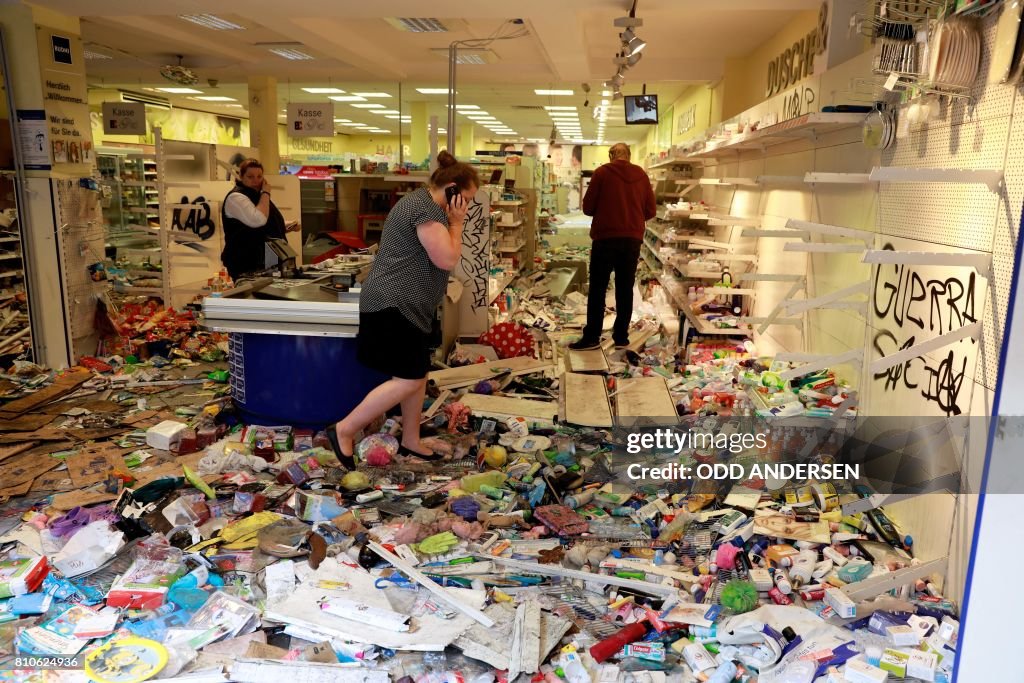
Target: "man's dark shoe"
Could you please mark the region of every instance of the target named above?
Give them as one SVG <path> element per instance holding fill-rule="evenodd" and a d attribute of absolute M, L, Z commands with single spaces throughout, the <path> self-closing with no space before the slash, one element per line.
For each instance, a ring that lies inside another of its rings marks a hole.
<path fill-rule="evenodd" d="M 575 351 L 592 350 L 600 348 L 600 340 L 593 340 L 581 339 L 568 345 L 568 349 Z"/>

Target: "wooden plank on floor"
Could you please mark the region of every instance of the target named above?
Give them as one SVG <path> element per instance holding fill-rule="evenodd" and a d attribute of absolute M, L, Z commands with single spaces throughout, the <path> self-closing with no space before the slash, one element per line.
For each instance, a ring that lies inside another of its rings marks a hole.
<path fill-rule="evenodd" d="M 611 409 L 606 390 L 605 380 L 602 376 L 577 373 L 566 373 L 562 379 L 561 386 L 565 409 L 564 417 L 566 422 L 575 425 L 606 428 L 613 426 Z"/>
<path fill-rule="evenodd" d="M 598 372 L 605 373 L 609 371 L 607 360 L 603 350 L 599 348 L 585 351 L 579 351 L 567 350 L 567 364 L 569 369 L 573 372 Z"/>
<path fill-rule="evenodd" d="M 557 418 L 558 410 L 557 401 L 542 401 L 520 398 L 505 397 L 470 393 L 463 396 L 459 401 L 470 408 L 474 415 L 501 419 L 518 416 L 530 419 L 553 421 Z"/>
<path fill-rule="evenodd" d="M 502 360 L 436 371 L 429 373 L 428 378 L 429 383 L 438 387 L 467 386 L 478 381 L 506 373 L 514 376 L 536 372 L 541 372 L 552 367 L 550 362 L 527 357 L 519 357 Z"/>
<path fill-rule="evenodd" d="M 619 423 L 627 424 L 640 422 L 665 423 L 678 421 L 675 405 L 664 378 L 658 377 L 627 378 L 618 380 L 618 390 L 616 394 L 617 414 Z"/>
<path fill-rule="evenodd" d="M 93 377 L 93 372 L 86 370 L 71 370 L 56 378 L 53 383 L 27 396 L 5 404 L 0 409 L 0 419 L 9 420 L 33 409 L 47 404 L 73 391 Z"/>

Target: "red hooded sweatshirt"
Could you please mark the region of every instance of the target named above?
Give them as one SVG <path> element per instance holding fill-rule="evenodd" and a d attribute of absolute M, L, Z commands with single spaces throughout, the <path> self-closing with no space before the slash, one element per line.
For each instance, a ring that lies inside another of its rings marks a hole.
<path fill-rule="evenodd" d="M 656 216 L 656 201 L 649 177 L 644 169 L 623 159 L 617 159 L 595 170 L 582 204 L 584 214 L 593 217 L 590 238 L 595 241 L 604 239 L 624 237 L 642 239 L 645 229 L 645 223 Z"/>

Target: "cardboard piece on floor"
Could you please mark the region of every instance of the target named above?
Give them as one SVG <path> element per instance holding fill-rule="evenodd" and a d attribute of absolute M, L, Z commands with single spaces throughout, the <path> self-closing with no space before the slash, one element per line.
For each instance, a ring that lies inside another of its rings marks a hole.
<path fill-rule="evenodd" d="M 577 351 L 569 350 L 567 353 L 567 360 L 568 368 L 573 372 L 596 372 L 605 373 L 609 371 L 609 367 L 603 349 L 594 349 L 585 351 Z"/>
<path fill-rule="evenodd" d="M 557 417 L 558 407 L 556 402 L 468 393 L 460 399 L 461 403 L 471 409 L 472 413 L 479 416 L 497 419 L 504 419 L 510 417 L 521 417 L 538 420 L 555 421 Z"/>
<path fill-rule="evenodd" d="M 619 380 L 616 396 L 617 416 L 619 423 L 629 424 L 638 422 L 665 423 L 674 423 L 678 421 L 676 409 L 664 378 L 657 377 L 628 378 Z"/>
<path fill-rule="evenodd" d="M 529 357 L 517 357 L 498 361 L 436 371 L 428 373 L 428 382 L 433 385 L 444 388 L 460 384 L 464 386 L 502 374 L 509 374 L 513 376 L 543 371 L 551 366 L 550 362 L 539 360 Z"/>
<path fill-rule="evenodd" d="M 68 435 L 62 430 L 48 428 L 26 432 L 20 432 L 8 433 L 0 436 L 0 444 L 6 444 L 19 443 L 27 441 L 63 441 L 68 439 Z"/>
<path fill-rule="evenodd" d="M 3 405 L 0 415 L 0 421 L 12 419 L 24 413 L 51 402 L 73 391 L 93 377 L 93 372 L 84 370 L 70 370 L 54 380 L 53 383 L 27 396 Z"/>
<path fill-rule="evenodd" d="M 476 624 L 452 644 L 463 652 L 466 656 L 484 662 L 498 670 L 508 670 L 510 665 L 509 658 L 509 644 L 512 639 L 512 634 L 517 611 L 507 604 L 495 603 L 484 609 L 484 613 L 495 621 L 495 627 L 489 628 Z M 542 610 L 540 614 L 540 657 L 544 661 L 573 625 L 572 622 Z"/>
<path fill-rule="evenodd" d="M 115 471 L 126 471 L 127 469 L 119 450 L 103 449 L 89 449 L 67 456 L 66 461 L 70 477 L 77 488 L 84 488 L 96 483 L 103 481 Z"/>
<path fill-rule="evenodd" d="M 608 428 L 613 426 L 611 409 L 607 394 L 604 376 L 575 373 L 565 373 L 560 384 L 564 408 L 564 418 L 567 423 L 583 426 Z"/>
<path fill-rule="evenodd" d="M 38 442 L 32 441 L 3 446 L 0 446 L 0 461 L 1 461 L 19 454 L 36 446 Z"/>
<path fill-rule="evenodd" d="M 29 432 L 37 430 L 49 424 L 55 419 L 54 416 L 36 413 L 28 414 L 10 420 L 0 420 L 0 432 Z"/>
<path fill-rule="evenodd" d="M 39 492 L 74 491 L 73 497 L 81 495 L 71 479 L 67 469 L 51 471 L 37 477 L 32 483 L 30 492 Z M 73 503 L 72 508 L 79 503 Z"/>
<path fill-rule="evenodd" d="M 87 506 L 115 500 L 119 495 L 100 491 L 92 491 L 82 492 L 76 491 L 69 493 L 60 493 L 53 496 L 51 500 L 51 507 L 57 510 L 66 511 L 78 506 Z"/>
<path fill-rule="evenodd" d="M 95 428 L 91 429 L 72 429 L 66 430 L 66 433 L 73 438 L 80 441 L 95 441 L 123 435 L 128 431 L 123 428 Z"/>
<path fill-rule="evenodd" d="M 540 667 L 541 612 L 539 604 L 531 599 L 517 606 L 509 657 L 509 680 L 515 680 L 520 673 L 532 674 L 537 672 Z"/>
<path fill-rule="evenodd" d="M 386 670 L 373 670 L 365 668 L 360 664 L 331 664 L 310 662 L 241 659 L 231 665 L 229 679 L 238 683 L 279 683 L 283 681 L 297 681 L 301 683 L 389 683 L 390 677 Z"/>
<path fill-rule="evenodd" d="M 127 426 L 134 426 L 141 422 L 155 417 L 158 415 L 158 411 L 154 410 L 145 410 L 123 418 L 120 424 Z"/>
<path fill-rule="evenodd" d="M 408 632 L 400 632 L 374 627 L 360 622 L 357 614 L 348 619 L 309 607 L 326 598 L 358 595 L 361 601 L 385 609 L 392 609 L 385 590 L 374 588 L 375 577 L 361 569 L 330 561 L 324 563 L 283 601 L 267 605 L 264 615 L 267 619 L 309 630 L 329 637 L 376 645 L 383 648 L 421 651 L 441 651 L 476 623 L 469 615 L 460 613 L 448 621 L 430 613 L 414 619 L 415 628 Z M 453 600 L 479 610 L 487 597 L 484 591 L 437 587 L 451 596 Z M 350 585 L 349 590 L 336 590 L 320 586 L 338 582 Z"/>
<path fill-rule="evenodd" d="M 37 477 L 59 466 L 61 462 L 57 459 L 32 455 L 30 450 L 0 463 L 0 483 L 5 488 L 0 491 L 0 496 L 4 495 L 5 491 L 12 489 L 21 489 L 24 485 L 28 486 L 23 491 L 27 493 L 31 486 L 32 481 Z M 9 493 L 5 495 L 15 495 Z"/>

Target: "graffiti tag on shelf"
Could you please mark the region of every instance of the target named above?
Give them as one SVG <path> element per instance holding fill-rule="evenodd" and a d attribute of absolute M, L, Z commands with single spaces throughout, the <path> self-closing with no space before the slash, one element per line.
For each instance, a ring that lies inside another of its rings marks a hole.
<path fill-rule="evenodd" d="M 183 196 L 178 205 L 193 205 L 187 209 L 175 208 L 172 214 L 172 230 L 191 231 L 202 240 L 206 240 L 213 236 L 216 226 L 212 218 L 211 207 L 207 199 L 201 195 L 191 202 L 187 196 Z M 182 213 L 186 214 L 183 221 Z"/>
<path fill-rule="evenodd" d="M 875 277 L 872 302 L 878 330 L 873 341 L 874 350 L 880 358 L 913 347 L 919 335 L 927 339 L 950 332 L 977 321 L 976 307 L 978 283 L 974 271 L 963 277 L 955 276 L 938 279 L 926 279 L 912 267 L 900 264 L 889 267 L 880 266 Z M 920 356 L 873 375 L 876 381 L 883 381 L 884 390 L 891 392 L 902 390 L 918 391 L 925 400 L 934 403 L 948 416 L 963 414 L 959 399 L 967 374 L 967 357 L 952 346 L 941 360 Z M 890 243 L 883 248 L 894 249 Z"/>
<path fill-rule="evenodd" d="M 488 307 L 488 282 L 489 278 L 488 257 L 488 232 L 482 203 L 474 201 L 469 207 L 466 215 L 462 237 L 463 245 L 461 263 L 467 289 L 474 309 Z"/>

